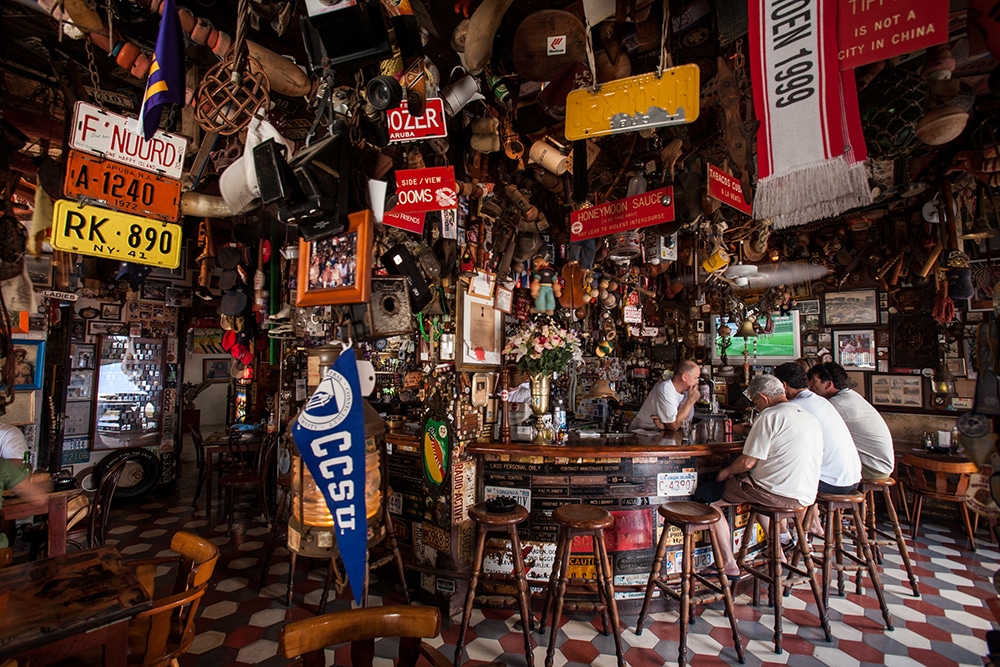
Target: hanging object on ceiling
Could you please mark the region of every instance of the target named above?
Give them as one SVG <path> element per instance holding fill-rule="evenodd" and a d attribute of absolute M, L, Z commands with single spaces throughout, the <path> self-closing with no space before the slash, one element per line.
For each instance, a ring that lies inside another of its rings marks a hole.
<path fill-rule="evenodd" d="M 512 48 L 514 65 L 518 74 L 527 80 L 538 81 L 550 81 L 558 76 L 565 68 L 574 63 L 584 61 L 586 57 L 586 37 L 583 23 L 572 13 L 559 10 L 540 10 L 532 13 L 521 22 L 515 34 Z"/>
<path fill-rule="evenodd" d="M 195 118 L 203 130 L 226 136 L 232 135 L 247 127 L 260 108 L 268 109 L 270 105 L 270 87 L 267 75 L 263 71 L 258 60 L 248 55 L 246 41 L 246 25 L 249 13 L 249 0 L 240 0 L 235 42 L 232 52 L 205 75 L 197 91 L 195 105 Z"/>

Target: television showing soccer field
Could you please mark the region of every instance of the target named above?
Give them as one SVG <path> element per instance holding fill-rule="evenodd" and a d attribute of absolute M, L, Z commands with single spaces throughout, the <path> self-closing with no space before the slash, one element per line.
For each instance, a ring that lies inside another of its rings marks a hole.
<path fill-rule="evenodd" d="M 786 315 L 773 315 L 773 331 L 768 334 L 761 333 L 755 338 L 738 338 L 734 336 L 739 330 L 741 321 L 733 317 L 728 317 L 727 324 L 731 330 L 726 351 L 729 364 L 742 363 L 745 346 L 749 353 L 751 363 L 757 365 L 771 365 L 794 360 L 801 356 L 801 336 L 798 311 L 792 311 Z M 710 349 L 714 362 L 719 363 L 723 352 L 723 340 L 717 332 L 721 326 L 721 315 L 712 315 L 712 329 L 713 343 Z"/>

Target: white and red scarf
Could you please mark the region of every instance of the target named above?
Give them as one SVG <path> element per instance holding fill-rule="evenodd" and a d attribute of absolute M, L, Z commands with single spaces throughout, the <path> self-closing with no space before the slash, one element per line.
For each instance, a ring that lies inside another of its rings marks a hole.
<path fill-rule="evenodd" d="M 758 218 L 772 218 L 775 228 L 786 228 L 837 215 L 845 210 L 872 203 L 865 168 L 866 150 L 861 127 L 853 70 L 839 71 L 837 56 L 837 5 L 835 0 L 750 0 L 749 31 L 754 42 L 750 50 L 754 104 L 758 121 L 758 184 L 754 199 L 754 215 Z"/>

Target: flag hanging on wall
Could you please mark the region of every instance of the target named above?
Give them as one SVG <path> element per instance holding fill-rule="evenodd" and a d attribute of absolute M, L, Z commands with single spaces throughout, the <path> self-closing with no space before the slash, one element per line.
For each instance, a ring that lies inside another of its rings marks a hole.
<path fill-rule="evenodd" d="M 360 605 L 364 583 L 367 547 L 367 524 L 365 494 L 366 463 L 364 414 L 357 363 L 353 349 L 348 348 L 339 356 L 301 412 L 292 430 L 293 437 L 302 459 L 324 497 L 334 519 L 336 542 L 356 602 Z"/>
<path fill-rule="evenodd" d="M 845 210 L 872 203 L 865 169 L 866 149 L 863 137 L 853 70 L 839 71 L 837 56 L 837 5 L 835 0 L 751 0 L 749 22 L 751 38 L 751 70 L 755 111 L 758 121 L 758 184 L 754 199 L 754 217 L 772 218 L 775 228 L 786 228 L 837 215 Z"/>
<path fill-rule="evenodd" d="M 164 0 L 158 36 L 143 100 L 137 124 L 138 133 L 148 140 L 152 138 L 159 126 L 163 105 L 170 103 L 184 103 L 185 97 L 184 40 L 176 5 L 174 0 Z"/>

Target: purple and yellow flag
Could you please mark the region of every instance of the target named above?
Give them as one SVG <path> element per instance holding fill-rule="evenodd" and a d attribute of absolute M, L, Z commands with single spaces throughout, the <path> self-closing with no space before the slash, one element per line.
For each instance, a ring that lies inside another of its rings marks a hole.
<path fill-rule="evenodd" d="M 151 139 L 159 126 L 163 105 L 170 103 L 184 103 L 185 96 L 184 39 L 176 5 L 174 0 L 164 0 L 162 14 L 157 41 L 137 125 L 138 131 L 146 140 Z"/>

